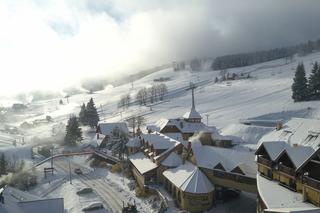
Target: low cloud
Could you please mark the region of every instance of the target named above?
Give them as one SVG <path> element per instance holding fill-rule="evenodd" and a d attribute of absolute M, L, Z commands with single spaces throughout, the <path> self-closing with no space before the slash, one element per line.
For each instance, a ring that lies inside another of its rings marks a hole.
<path fill-rule="evenodd" d="M 110 78 L 116 77 L 161 64 L 179 60 L 190 59 L 196 57 L 213 57 L 225 54 L 258 50 L 288 45 L 320 37 L 320 28 L 317 27 L 320 14 L 318 10 L 320 2 L 316 0 L 301 1 L 297 0 L 263 0 L 259 1 L 253 0 L 202 1 L 166 0 L 162 1 L 144 0 L 139 1 L 111 0 L 75 0 L 57 1 L 25 0 L 15 1 L 5 0 L 0 2 L 0 70 L 1 76 L 0 93 L 10 94 L 18 92 L 39 89 L 59 90 L 66 87 L 78 84 L 87 78 L 105 77 Z"/>

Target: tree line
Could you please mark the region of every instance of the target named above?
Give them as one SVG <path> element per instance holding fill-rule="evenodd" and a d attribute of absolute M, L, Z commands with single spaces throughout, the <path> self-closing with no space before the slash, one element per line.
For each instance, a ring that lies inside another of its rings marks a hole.
<path fill-rule="evenodd" d="M 281 48 L 277 48 L 263 51 L 259 51 L 247 53 L 234 54 L 216 57 L 211 66 L 212 70 L 217 70 L 237 67 L 241 67 L 255 64 L 265 62 L 282 58 L 285 58 L 287 62 L 292 60 L 294 54 L 304 55 L 320 50 L 320 39 L 314 41 L 310 41 L 296 45 Z"/>
<path fill-rule="evenodd" d="M 158 101 L 162 101 L 164 96 L 168 91 L 166 84 L 162 83 L 161 84 L 157 84 L 152 86 L 153 87 L 147 88 L 145 87 L 139 90 L 136 95 L 136 101 L 141 105 L 146 105 L 150 100 L 150 103 L 153 103 Z"/>
<path fill-rule="evenodd" d="M 139 90 L 138 91 L 136 95 L 135 100 L 139 105 L 145 105 L 149 102 L 152 103 L 163 100 L 164 96 L 168 91 L 166 84 L 162 83 L 161 84 L 157 84 L 150 87 L 149 88 L 145 87 L 144 87 Z M 128 108 L 130 105 L 132 99 L 129 93 L 121 96 L 119 101 L 118 104 L 118 108 Z"/>
<path fill-rule="evenodd" d="M 311 71 L 311 73 L 307 79 L 306 75 L 305 68 L 303 63 L 299 63 L 296 69 L 295 75 L 293 80 L 292 89 L 292 99 L 296 102 L 305 101 L 316 100 L 320 100 L 320 67 L 318 63 L 319 62 L 315 62 Z"/>

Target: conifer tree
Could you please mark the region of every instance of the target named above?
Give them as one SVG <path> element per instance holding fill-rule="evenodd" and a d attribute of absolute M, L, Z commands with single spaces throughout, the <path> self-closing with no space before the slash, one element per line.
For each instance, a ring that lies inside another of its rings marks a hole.
<path fill-rule="evenodd" d="M 295 102 L 306 101 L 308 97 L 308 88 L 306 75 L 303 63 L 299 63 L 296 70 L 293 84 L 292 85 L 292 97 Z"/>
<path fill-rule="evenodd" d="M 313 100 L 320 100 L 320 68 L 317 62 L 315 62 L 313 66 L 313 68 L 310 75 L 308 83 L 309 83 L 309 87 L 310 99 Z"/>
<path fill-rule="evenodd" d="M 65 146 L 66 145 L 71 146 L 75 146 L 77 142 L 81 141 L 83 139 L 82 136 L 82 132 L 79 126 L 78 120 L 76 116 L 71 116 L 68 121 L 68 123 L 66 127 L 66 135 L 64 139 Z"/>
<path fill-rule="evenodd" d="M 87 123 L 87 112 L 85 104 L 83 102 L 83 106 L 82 104 L 81 109 L 79 115 L 79 122 L 80 122 L 84 125 L 88 124 Z"/>
<path fill-rule="evenodd" d="M 93 100 L 92 97 L 89 102 L 87 104 L 86 110 L 87 114 L 86 119 L 87 117 L 87 122 L 90 127 L 93 128 L 97 126 L 99 121 L 99 116 Z"/>
<path fill-rule="evenodd" d="M 7 163 L 5 159 L 4 153 L 2 153 L 0 159 L 0 176 L 6 174 L 7 172 Z"/>

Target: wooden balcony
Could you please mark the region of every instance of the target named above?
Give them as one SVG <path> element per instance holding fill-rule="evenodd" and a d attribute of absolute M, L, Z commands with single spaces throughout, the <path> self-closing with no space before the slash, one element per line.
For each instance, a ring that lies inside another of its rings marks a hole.
<path fill-rule="evenodd" d="M 304 176 L 303 181 L 304 184 L 315 189 L 320 190 L 320 181 L 307 176 Z"/>
<path fill-rule="evenodd" d="M 283 173 L 285 173 L 285 174 L 290 176 L 294 178 L 295 176 L 295 170 L 292 168 L 286 166 L 282 164 L 279 164 L 278 166 L 278 170 Z"/>
<path fill-rule="evenodd" d="M 257 164 L 260 164 L 269 168 L 271 168 L 272 164 L 272 161 L 269 160 L 262 157 L 263 156 L 258 156 L 257 162 L 259 163 Z"/>

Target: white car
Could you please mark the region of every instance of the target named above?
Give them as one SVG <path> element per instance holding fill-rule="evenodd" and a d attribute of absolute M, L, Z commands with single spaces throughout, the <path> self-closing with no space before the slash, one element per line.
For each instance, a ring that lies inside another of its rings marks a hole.
<path fill-rule="evenodd" d="M 93 210 L 102 209 L 104 208 L 102 203 L 100 202 L 96 202 L 89 204 L 89 205 L 82 209 L 82 211 L 88 211 Z"/>

